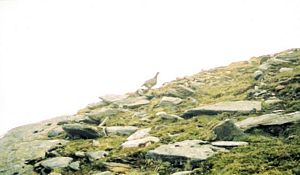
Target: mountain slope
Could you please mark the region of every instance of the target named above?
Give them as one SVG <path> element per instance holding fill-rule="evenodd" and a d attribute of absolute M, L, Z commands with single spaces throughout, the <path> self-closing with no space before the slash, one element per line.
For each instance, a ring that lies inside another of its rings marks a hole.
<path fill-rule="evenodd" d="M 19 127 L 10 131 L 5 137 L 0 140 L 0 174 L 100 174 L 104 172 L 114 174 L 170 174 L 182 171 L 188 174 L 299 174 L 300 142 L 300 112 L 300 49 L 291 49 L 276 54 L 254 57 L 247 61 L 233 63 L 229 66 L 216 68 L 172 81 L 157 89 L 140 89 L 136 92 L 120 95 L 112 95 L 102 96 L 99 103 L 89 105 L 74 115 L 55 118 L 35 124 Z"/>

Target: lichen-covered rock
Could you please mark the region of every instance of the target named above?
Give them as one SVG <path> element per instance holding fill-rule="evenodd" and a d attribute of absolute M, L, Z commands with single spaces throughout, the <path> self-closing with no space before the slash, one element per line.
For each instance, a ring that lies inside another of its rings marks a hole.
<path fill-rule="evenodd" d="M 102 118 L 114 116 L 120 112 L 120 110 L 119 109 L 104 107 L 99 109 L 98 109 L 86 114 L 90 119 L 100 122 L 104 119 Z"/>
<path fill-rule="evenodd" d="M 97 128 L 89 125 L 83 124 L 66 124 L 62 126 L 63 129 L 67 134 L 70 138 L 75 139 L 81 139 L 79 138 L 87 139 L 91 139 L 100 137 L 101 135 Z"/>
<path fill-rule="evenodd" d="M 148 136 L 143 138 L 132 140 L 130 140 L 125 142 L 121 145 L 123 149 L 124 148 L 129 148 L 140 147 L 144 147 L 148 145 L 149 144 L 159 142 L 160 140 L 159 138 L 151 136 Z"/>
<path fill-rule="evenodd" d="M 171 89 L 166 95 L 174 97 L 182 98 L 186 98 L 194 94 L 195 92 L 195 91 L 187 87 L 182 85 L 178 85 L 175 89 Z"/>
<path fill-rule="evenodd" d="M 225 102 L 222 102 L 210 105 L 200 107 L 196 108 L 190 109 L 184 112 L 185 113 L 181 116 L 184 118 L 190 118 L 194 116 L 203 114 L 210 115 L 214 115 L 225 112 L 234 112 L 245 113 L 245 114 L 261 110 L 261 102 L 257 101 L 229 101 Z"/>
<path fill-rule="evenodd" d="M 157 115 L 156 116 L 160 117 L 161 120 L 166 121 L 171 121 L 173 122 L 184 119 L 176 115 L 170 114 L 165 113 L 167 112 L 159 112 L 155 114 Z"/>
<path fill-rule="evenodd" d="M 100 159 L 106 157 L 109 153 L 105 151 L 90 151 L 92 152 L 87 152 L 86 155 L 89 160 L 90 161 L 92 162 Z"/>
<path fill-rule="evenodd" d="M 127 138 L 128 141 L 133 140 L 140 139 L 148 136 L 151 134 L 149 134 L 151 130 L 151 128 L 146 128 L 138 130 Z"/>
<path fill-rule="evenodd" d="M 164 96 L 161 100 L 159 104 L 160 107 L 171 106 L 175 106 L 179 104 L 183 101 L 181 98 L 174 97 L 170 97 Z"/>

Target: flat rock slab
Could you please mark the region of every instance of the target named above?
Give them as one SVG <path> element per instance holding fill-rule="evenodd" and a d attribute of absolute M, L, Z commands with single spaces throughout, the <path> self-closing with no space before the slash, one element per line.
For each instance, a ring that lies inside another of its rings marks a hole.
<path fill-rule="evenodd" d="M 146 98 L 148 97 L 142 96 L 141 97 L 129 98 L 123 101 L 122 104 L 125 107 L 132 109 L 137 108 L 148 104 L 151 102 Z"/>
<path fill-rule="evenodd" d="M 68 136 L 74 139 L 79 139 L 81 138 L 86 139 L 90 139 L 97 138 L 101 136 L 97 128 L 89 125 L 83 124 L 66 124 L 62 126 L 63 130 L 67 133 Z"/>
<path fill-rule="evenodd" d="M 143 138 L 144 138 L 150 135 L 151 128 L 146 128 L 138 130 L 127 138 L 127 141 L 140 139 Z"/>
<path fill-rule="evenodd" d="M 55 158 L 50 158 L 42 161 L 41 164 L 44 167 L 49 169 L 62 168 L 68 167 L 71 162 L 72 162 L 73 158 L 67 157 L 53 157 Z"/>
<path fill-rule="evenodd" d="M 254 111 L 260 111 L 261 109 L 261 102 L 257 101 L 229 101 L 227 102 L 222 102 L 210 105 L 200 107 L 191 109 L 186 111 L 182 116 L 184 118 L 190 118 L 194 116 L 203 114 L 206 115 L 214 115 L 225 112 L 231 112 L 250 113 Z"/>
<path fill-rule="evenodd" d="M 238 141 L 217 141 L 210 143 L 214 146 L 223 147 L 233 147 L 244 146 L 248 145 L 248 142 Z"/>
<path fill-rule="evenodd" d="M 191 175 L 192 173 L 192 171 L 180 171 L 182 172 L 177 172 L 170 175 Z"/>
<path fill-rule="evenodd" d="M 173 144 L 163 145 L 155 149 L 148 152 L 147 154 L 147 158 L 149 158 L 159 160 L 168 161 L 176 165 L 178 164 L 181 165 L 185 162 L 187 161 L 191 161 L 192 163 L 196 163 L 207 159 L 217 153 L 223 151 L 227 151 L 226 149 L 213 146 L 209 144 L 203 144 L 207 142 L 204 142 L 200 140 L 189 140 L 187 141 L 181 142 L 177 142 Z"/>
<path fill-rule="evenodd" d="M 195 92 L 195 91 L 187 87 L 182 85 L 179 85 L 175 88 L 177 89 L 171 89 L 166 95 L 174 97 L 182 98 L 186 98 L 194 94 Z"/>
<path fill-rule="evenodd" d="M 176 115 L 170 114 L 165 113 L 167 112 L 159 112 L 155 114 L 157 115 L 156 116 L 160 117 L 161 120 L 166 121 L 171 121 L 173 122 L 184 119 Z"/>
<path fill-rule="evenodd" d="M 100 159 L 103 158 L 109 154 L 108 152 L 104 151 L 95 151 L 93 152 L 87 152 L 86 155 L 89 160 L 90 161 L 92 162 Z"/>
<path fill-rule="evenodd" d="M 300 111 L 297 111 L 297 112 L 286 114 L 268 114 L 256 117 L 251 117 L 239 122 L 237 122 L 235 123 L 237 127 L 238 127 L 245 131 L 247 130 L 261 126 L 268 126 L 281 125 L 293 123 L 300 122 Z"/>
<path fill-rule="evenodd" d="M 128 98 L 128 95 L 120 95 L 112 94 L 108 94 L 106 95 L 98 97 L 103 101 L 107 103 L 115 103 L 121 101 L 122 101 Z"/>
<path fill-rule="evenodd" d="M 151 136 L 147 136 L 149 137 L 145 137 L 140 139 L 131 140 L 127 141 L 122 144 L 122 148 L 129 148 L 140 147 L 144 147 L 148 145 L 149 144 L 159 142 L 160 140 L 159 138 Z"/>
<path fill-rule="evenodd" d="M 107 133 L 107 134 L 111 135 L 109 134 L 124 135 L 129 135 L 133 133 L 138 130 L 138 128 L 133 126 L 112 126 L 110 127 L 106 127 L 105 129 Z"/>

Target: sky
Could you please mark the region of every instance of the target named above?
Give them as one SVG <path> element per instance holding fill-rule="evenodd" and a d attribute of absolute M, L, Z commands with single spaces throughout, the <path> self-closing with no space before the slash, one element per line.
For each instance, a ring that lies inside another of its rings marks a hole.
<path fill-rule="evenodd" d="M 234 61 L 247 60 L 254 56 L 276 53 L 291 48 L 300 48 L 300 0 L 211 0 L 207 1 L 191 0 L 187 1 L 169 0 L 101 0 L 0 0 L 0 135 L 9 129 L 21 125 L 39 121 L 56 116 L 71 114 L 90 103 L 99 101 L 98 97 L 105 94 L 119 94 L 135 91 L 146 80 L 154 76 L 156 72 L 160 71 L 159 84 L 181 77 L 194 74 L 202 70 L 220 66 L 224 66 Z"/>

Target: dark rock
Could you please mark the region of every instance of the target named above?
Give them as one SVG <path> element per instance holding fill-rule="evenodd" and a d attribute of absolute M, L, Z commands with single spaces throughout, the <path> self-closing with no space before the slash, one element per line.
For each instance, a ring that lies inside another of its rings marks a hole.
<path fill-rule="evenodd" d="M 256 80 L 258 80 L 262 78 L 263 76 L 263 72 L 260 70 L 258 70 L 253 73 L 253 78 Z"/>
<path fill-rule="evenodd" d="M 67 133 L 68 136 L 73 139 L 79 139 L 81 138 L 86 139 L 90 139 L 97 138 L 101 136 L 100 131 L 99 133 L 96 127 L 95 127 L 83 124 L 66 124 L 62 126 L 63 130 Z"/>
<path fill-rule="evenodd" d="M 216 135 L 216 139 L 219 140 L 231 141 L 232 140 L 236 137 L 243 135 L 243 132 L 236 126 L 232 120 L 227 119 L 227 120 L 221 122 L 216 126 L 213 129 L 213 130 Z"/>

